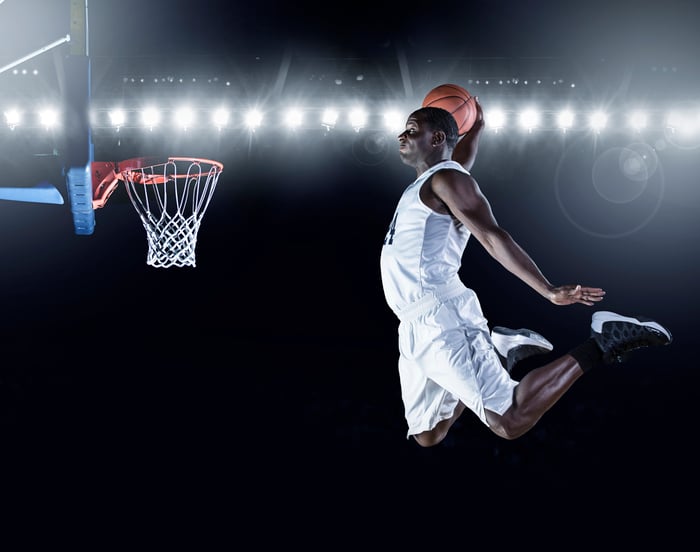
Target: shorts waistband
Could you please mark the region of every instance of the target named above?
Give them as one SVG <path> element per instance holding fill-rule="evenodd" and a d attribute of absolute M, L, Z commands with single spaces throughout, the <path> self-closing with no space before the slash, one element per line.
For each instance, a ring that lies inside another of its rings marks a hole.
<path fill-rule="evenodd" d="M 454 298 L 464 293 L 468 289 L 462 282 L 458 280 L 436 290 L 430 292 L 421 298 L 408 305 L 395 313 L 401 322 L 406 322 L 428 312 L 439 304 Z"/>

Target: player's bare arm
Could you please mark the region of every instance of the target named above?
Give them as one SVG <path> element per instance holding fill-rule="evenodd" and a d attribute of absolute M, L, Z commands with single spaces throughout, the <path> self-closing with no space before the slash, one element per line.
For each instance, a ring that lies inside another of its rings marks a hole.
<path fill-rule="evenodd" d="M 603 299 L 605 292 L 600 288 L 577 285 L 553 286 L 542 273 L 534 261 L 506 230 L 497 223 L 489 202 L 480 189 L 475 179 L 458 171 L 438 171 L 430 181 L 430 190 L 426 192 L 426 196 L 434 195 L 432 206 L 437 206 L 441 203 L 443 208 L 437 212 L 448 212 L 468 228 L 472 234 L 495 260 L 545 298 L 557 305 L 565 305 L 580 303 L 590 306 Z"/>
<path fill-rule="evenodd" d="M 470 171 L 475 161 L 477 155 L 480 136 L 484 126 L 483 111 L 478 101 L 478 98 L 474 97 L 473 100 L 475 103 L 477 112 L 476 119 L 473 125 L 460 139 L 453 151 L 452 155 L 452 159 L 462 165 L 466 170 Z"/>

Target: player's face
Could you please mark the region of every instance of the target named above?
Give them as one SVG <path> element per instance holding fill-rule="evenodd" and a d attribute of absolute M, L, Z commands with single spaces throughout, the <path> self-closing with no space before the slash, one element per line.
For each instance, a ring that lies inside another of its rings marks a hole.
<path fill-rule="evenodd" d="M 419 118 L 412 115 L 407 120 L 404 131 L 398 135 L 399 145 L 399 154 L 403 162 L 406 164 L 414 166 L 419 162 L 425 159 L 428 154 L 432 149 L 431 144 L 433 133 Z"/>

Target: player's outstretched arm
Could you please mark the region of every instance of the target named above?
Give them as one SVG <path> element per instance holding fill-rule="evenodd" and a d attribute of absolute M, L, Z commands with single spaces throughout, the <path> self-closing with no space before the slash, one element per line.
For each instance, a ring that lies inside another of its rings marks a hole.
<path fill-rule="evenodd" d="M 475 179 L 470 175 L 466 175 L 457 171 L 438 171 L 431 180 L 431 190 L 458 220 L 464 224 L 491 256 L 510 272 L 551 302 L 557 305 L 568 305 L 578 303 L 590 306 L 602 300 L 606 294 L 601 288 L 576 285 L 555 286 L 551 284 L 525 250 L 514 240 L 510 234 L 497 223 L 487 199 L 481 191 Z"/>

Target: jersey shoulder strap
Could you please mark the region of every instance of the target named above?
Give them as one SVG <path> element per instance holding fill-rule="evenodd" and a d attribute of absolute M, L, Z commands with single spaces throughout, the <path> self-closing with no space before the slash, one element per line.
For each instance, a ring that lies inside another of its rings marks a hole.
<path fill-rule="evenodd" d="M 436 172 L 443 169 L 454 169 L 469 175 L 471 173 L 457 162 L 452 160 L 446 160 L 440 162 L 436 164 L 427 169 L 419 178 L 425 179 Z"/>

